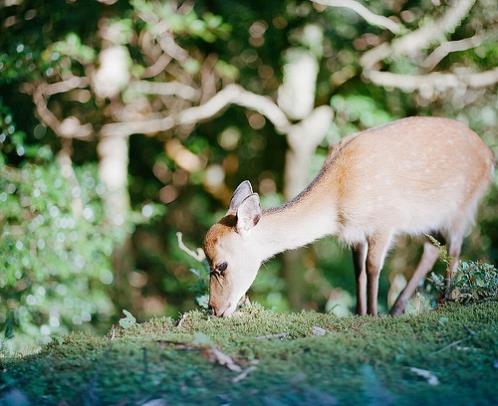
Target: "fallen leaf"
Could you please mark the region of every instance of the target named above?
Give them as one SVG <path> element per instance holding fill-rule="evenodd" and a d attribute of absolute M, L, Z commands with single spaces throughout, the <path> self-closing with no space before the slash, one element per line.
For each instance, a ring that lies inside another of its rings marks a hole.
<path fill-rule="evenodd" d="M 413 367 L 412 368 L 411 366 L 410 371 L 419 376 L 425 379 L 426 379 L 428 384 L 434 386 L 439 385 L 439 380 L 436 375 L 435 375 L 430 371 Z"/>
<path fill-rule="evenodd" d="M 123 313 L 125 316 L 125 317 L 119 320 L 119 324 L 123 329 L 127 329 L 131 327 L 136 324 L 136 320 L 134 316 L 128 311 L 124 309 L 123 308 Z"/>
<path fill-rule="evenodd" d="M 289 335 L 289 333 L 278 333 L 276 334 L 270 334 L 256 337 L 257 340 L 272 339 L 277 338 L 281 339 L 283 338 L 287 338 Z"/>
<path fill-rule="evenodd" d="M 210 361 L 214 363 L 218 363 L 219 365 L 224 366 L 231 370 L 235 372 L 241 372 L 242 368 L 237 364 L 235 362 L 231 357 L 214 347 L 208 347 L 204 349 L 203 353 Z"/>

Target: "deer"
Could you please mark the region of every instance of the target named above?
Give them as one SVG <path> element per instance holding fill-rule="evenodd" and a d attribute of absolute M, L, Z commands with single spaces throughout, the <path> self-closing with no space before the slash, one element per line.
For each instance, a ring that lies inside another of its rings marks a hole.
<path fill-rule="evenodd" d="M 445 118 L 417 116 L 398 120 L 345 137 L 332 148 L 321 170 L 305 190 L 282 206 L 263 210 L 258 193 L 254 193 L 250 181 L 243 181 L 234 191 L 226 215 L 209 228 L 204 240 L 204 250 L 210 267 L 209 306 L 215 316 L 227 317 L 232 315 L 254 281 L 262 263 L 279 253 L 306 245 L 326 236 L 334 236 L 351 248 L 355 273 L 356 293 L 356 314 L 377 316 L 379 276 L 387 254 L 400 235 L 421 236 L 426 239 L 420 261 L 408 282 L 391 309 L 392 316 L 402 314 L 409 299 L 438 259 L 438 249 L 426 236 L 433 235 L 442 237 L 447 246 L 449 258 L 446 279 L 448 284 L 457 270 L 463 239 L 474 222 L 478 204 L 493 179 L 495 164 L 494 155 L 477 134 L 461 122 Z"/>

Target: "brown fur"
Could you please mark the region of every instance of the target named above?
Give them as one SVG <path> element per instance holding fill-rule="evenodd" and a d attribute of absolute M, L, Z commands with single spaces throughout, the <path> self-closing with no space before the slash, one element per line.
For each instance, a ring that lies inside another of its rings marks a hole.
<path fill-rule="evenodd" d="M 208 261 L 210 265 L 216 260 L 215 255 L 216 252 L 215 248 L 220 238 L 229 233 L 235 231 L 236 219 L 236 215 L 226 215 L 210 228 L 208 232 L 205 237 L 204 244 L 204 251 L 206 255 Z"/>

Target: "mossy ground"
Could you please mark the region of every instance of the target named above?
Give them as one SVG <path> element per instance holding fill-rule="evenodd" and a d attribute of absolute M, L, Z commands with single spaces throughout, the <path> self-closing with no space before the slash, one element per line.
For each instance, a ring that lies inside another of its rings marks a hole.
<path fill-rule="evenodd" d="M 164 399 L 166 404 L 233 404 L 256 405 L 308 404 L 313 405 L 338 404 L 402 405 L 407 404 L 440 404 L 463 405 L 498 404 L 498 302 L 489 302 L 465 307 L 454 305 L 417 316 L 367 318 L 363 317 L 337 318 L 331 315 L 308 312 L 283 314 L 265 310 L 257 305 L 246 308 L 237 316 L 227 319 L 216 319 L 199 312 L 187 313 L 179 327 L 170 319 L 155 320 L 125 329 L 116 329 L 104 338 L 76 335 L 66 338 L 63 343 L 48 346 L 39 354 L 3 361 L 0 377 L 0 403 L 7 402 L 13 390 L 21 391 L 34 404 L 57 404 L 63 400 L 69 404 L 142 404 L 154 399 Z M 244 369 L 252 367 L 246 378 L 234 383 L 233 379 L 240 374 L 211 361 L 206 356 L 206 348 L 215 347 L 229 355 Z M 411 371 L 412 366 L 430 371 L 439 379 L 439 385 L 432 385 Z M 321 337 L 313 333 L 315 325 L 324 329 L 327 333 Z M 286 332 L 284 337 L 261 337 Z"/>

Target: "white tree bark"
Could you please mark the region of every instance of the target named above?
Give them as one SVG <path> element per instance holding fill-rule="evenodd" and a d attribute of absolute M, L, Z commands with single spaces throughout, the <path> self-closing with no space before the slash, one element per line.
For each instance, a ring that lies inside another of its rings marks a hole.
<path fill-rule="evenodd" d="M 106 189 L 104 200 L 107 220 L 114 226 L 119 227 L 124 225 L 129 212 L 129 202 L 127 178 L 128 174 L 128 137 L 106 137 L 101 137 L 98 145 L 99 163 L 99 177 Z"/>
<path fill-rule="evenodd" d="M 289 118 L 303 120 L 285 130 L 288 143 L 284 172 L 284 195 L 287 201 L 294 197 L 306 187 L 309 179 L 310 166 L 315 150 L 324 137 L 332 119 L 332 109 L 328 106 L 322 106 L 313 110 L 318 72 L 318 58 L 309 51 L 298 48 L 287 50 L 286 55 L 286 62 L 284 66 L 284 80 L 278 91 L 278 103 L 280 108 Z M 284 273 L 290 306 L 295 309 L 299 309 L 303 307 L 305 300 L 303 288 L 304 278 L 302 259 L 303 249 L 284 253 L 283 257 Z"/>
<path fill-rule="evenodd" d="M 308 185 L 310 174 L 310 165 L 315 151 L 318 146 L 323 140 L 330 125 L 333 115 L 331 108 L 327 106 L 320 106 L 313 110 L 307 118 L 292 127 L 287 134 L 287 138 L 289 146 L 286 156 L 284 194 L 286 199 L 290 199 L 302 191 Z"/>
<path fill-rule="evenodd" d="M 299 48 L 292 48 L 287 51 L 285 56 L 286 62 L 283 69 L 284 73 L 284 80 L 278 91 L 278 104 L 282 111 L 292 120 L 301 120 L 308 116 L 313 109 L 315 96 L 316 84 L 316 80 L 318 72 L 318 62 L 313 54 L 309 51 Z"/>

